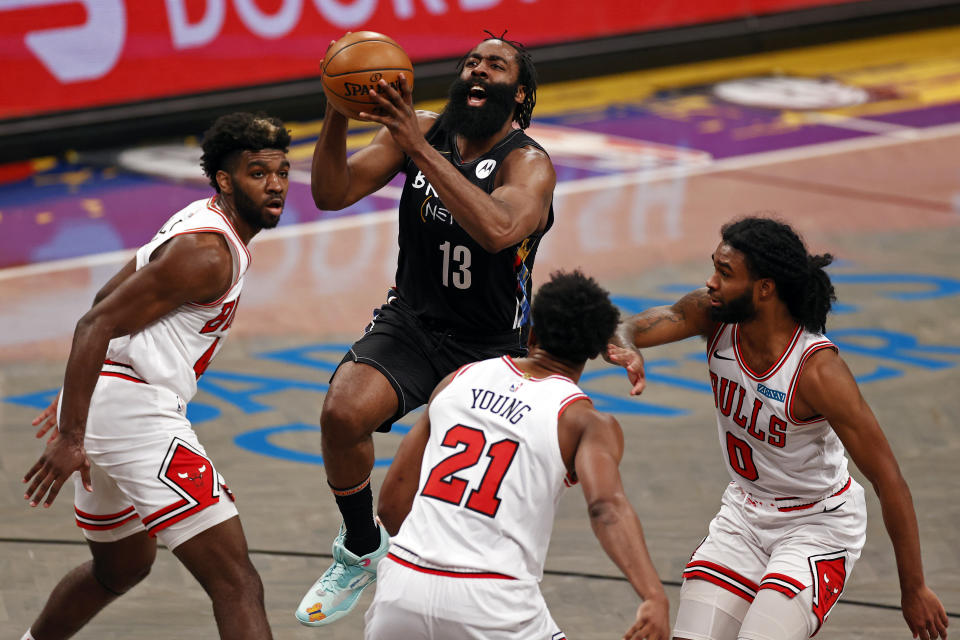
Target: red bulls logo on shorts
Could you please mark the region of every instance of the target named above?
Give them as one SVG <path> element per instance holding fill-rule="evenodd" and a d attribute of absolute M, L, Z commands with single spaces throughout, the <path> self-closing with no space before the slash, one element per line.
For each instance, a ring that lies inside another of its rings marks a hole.
<path fill-rule="evenodd" d="M 220 497 L 220 486 L 219 477 L 209 459 L 192 446 L 179 438 L 174 438 L 168 449 L 157 477 L 174 492 L 173 502 L 142 518 L 142 523 L 151 535 L 218 502 Z"/>
<path fill-rule="evenodd" d="M 206 472 L 207 468 L 206 464 L 202 464 L 197 470 L 196 475 L 190 475 L 190 472 L 182 473 L 178 472 L 177 474 L 179 478 L 192 481 L 197 488 L 202 487 L 203 479 L 203 474 Z"/>
<path fill-rule="evenodd" d="M 813 611 L 818 620 L 818 631 L 843 592 L 847 573 L 846 568 L 846 551 L 838 551 L 810 557 L 809 562 L 813 576 Z"/>
<path fill-rule="evenodd" d="M 187 448 L 183 443 L 174 443 L 173 454 L 169 459 L 169 463 L 164 470 L 164 476 L 196 501 L 201 508 L 208 506 L 216 502 L 219 495 L 219 484 L 216 476 L 209 461 L 191 448 Z"/>

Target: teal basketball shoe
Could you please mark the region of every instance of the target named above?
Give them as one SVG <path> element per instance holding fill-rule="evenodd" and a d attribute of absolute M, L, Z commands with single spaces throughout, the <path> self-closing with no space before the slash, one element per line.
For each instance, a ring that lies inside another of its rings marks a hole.
<path fill-rule="evenodd" d="M 389 546 L 389 536 L 383 526 L 377 523 L 380 533 L 380 547 L 367 555 L 358 556 L 350 552 L 344 545 L 346 531 L 343 525 L 333 543 L 332 550 L 334 562 L 314 584 L 302 599 L 295 613 L 297 620 L 302 624 L 308 626 L 320 626 L 332 623 L 347 615 L 355 606 L 363 590 L 375 582 L 379 561 L 386 556 Z"/>

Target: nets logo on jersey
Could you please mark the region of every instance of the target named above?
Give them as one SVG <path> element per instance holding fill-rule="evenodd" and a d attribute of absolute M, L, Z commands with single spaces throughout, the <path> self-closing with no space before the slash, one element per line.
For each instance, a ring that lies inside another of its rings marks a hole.
<path fill-rule="evenodd" d="M 423 190 L 425 197 L 420 208 L 420 216 L 422 221 L 426 223 L 431 220 L 447 224 L 453 224 L 453 217 L 443 205 L 436 191 L 425 177 L 423 173 L 418 171 L 417 175 L 410 183 L 411 188 L 417 190 Z"/>
<path fill-rule="evenodd" d="M 757 384 L 757 392 L 766 397 L 779 402 L 785 402 L 786 398 L 785 392 L 771 389 L 760 383 Z"/>

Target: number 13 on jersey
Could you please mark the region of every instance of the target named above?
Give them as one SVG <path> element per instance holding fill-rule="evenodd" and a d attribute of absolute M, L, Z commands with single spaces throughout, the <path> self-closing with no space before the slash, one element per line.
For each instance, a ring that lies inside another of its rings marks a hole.
<path fill-rule="evenodd" d="M 453 474 L 476 465 L 485 451 L 490 461 L 478 487 L 470 492 L 466 502 L 466 508 L 494 518 L 501 502 L 497 495 L 505 475 L 510 467 L 519 446 L 517 441 L 504 439 L 487 446 L 483 430 L 458 424 L 447 431 L 441 445 L 453 449 L 465 444 L 464 449 L 449 456 L 434 466 L 425 483 L 421 495 L 460 506 L 469 483 Z"/>
<path fill-rule="evenodd" d="M 444 287 L 448 287 L 452 284 L 455 288 L 462 289 L 470 288 L 472 280 L 470 269 L 471 263 L 471 254 L 469 248 L 461 245 L 452 245 L 448 240 L 439 245 L 442 256 L 442 268 L 441 281 Z"/>

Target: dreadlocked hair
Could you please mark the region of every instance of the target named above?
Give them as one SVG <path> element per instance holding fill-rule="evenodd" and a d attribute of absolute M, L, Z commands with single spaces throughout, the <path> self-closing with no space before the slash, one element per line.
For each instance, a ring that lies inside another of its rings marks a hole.
<path fill-rule="evenodd" d="M 529 127 L 536 102 L 537 74 L 531 55 L 524 45 L 517 41 L 506 39 L 506 29 L 499 37 L 487 29 L 483 31 L 489 36 L 482 41 L 498 40 L 512 47 L 516 53 L 515 58 L 519 67 L 518 78 L 518 84 L 526 88 L 524 101 L 515 108 L 513 119 L 522 130 Z M 459 60 L 457 67 L 458 74 L 462 71 L 468 57 L 469 52 Z"/>
<path fill-rule="evenodd" d="M 212 187 L 219 193 L 220 189 L 215 177 L 219 170 L 228 168 L 243 151 L 260 151 L 264 149 L 277 149 L 286 153 L 291 141 L 291 136 L 279 119 L 260 113 L 237 112 L 219 117 L 203 135 L 201 166 Z"/>
<path fill-rule="evenodd" d="M 595 280 L 576 270 L 572 272 L 557 271 L 551 274 L 551 279 L 540 287 L 533 301 L 532 312 L 534 329 L 540 347 L 557 358 L 578 364 L 596 356 L 605 348 L 617 325 L 620 313 L 610 300 L 609 295 Z"/>
<path fill-rule="evenodd" d="M 722 226 L 721 233 L 723 241 L 745 255 L 748 268 L 753 276 L 759 278 L 770 278 L 774 280 L 778 296 L 786 305 L 791 315 L 808 331 L 823 334 L 826 329 L 826 319 L 836 298 L 835 292 L 830 279 L 824 268 L 834 260 L 831 254 L 810 255 L 798 234 L 787 224 L 766 217 L 746 217 Z"/>

